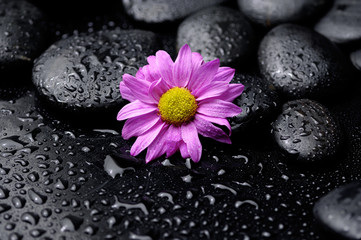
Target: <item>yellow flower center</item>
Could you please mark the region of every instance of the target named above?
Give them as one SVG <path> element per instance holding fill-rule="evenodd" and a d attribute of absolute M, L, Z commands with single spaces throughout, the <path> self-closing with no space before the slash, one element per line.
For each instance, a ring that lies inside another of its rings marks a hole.
<path fill-rule="evenodd" d="M 188 89 L 184 88 L 175 87 L 170 89 L 162 95 L 159 101 L 158 106 L 159 112 L 161 116 L 162 120 L 169 124 L 180 125 L 185 122 L 190 121 L 195 114 L 198 106 L 195 98 Z"/>

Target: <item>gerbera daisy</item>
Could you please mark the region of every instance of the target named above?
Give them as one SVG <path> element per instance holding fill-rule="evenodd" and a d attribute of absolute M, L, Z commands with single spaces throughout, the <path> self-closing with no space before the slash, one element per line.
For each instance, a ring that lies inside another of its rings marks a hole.
<path fill-rule="evenodd" d="M 228 84 L 233 78 L 235 70 L 228 67 L 221 67 L 218 59 L 204 63 L 202 56 L 198 53 L 192 52 L 188 45 L 184 45 L 180 50 L 174 63 L 169 54 L 163 50 L 157 51 L 155 56 L 149 56 L 147 60 L 149 64 L 139 69 L 135 77 L 128 74 L 123 74 L 123 80 L 120 84 L 120 92 L 123 98 L 131 101 L 121 109 L 117 116 L 117 120 L 121 121 L 127 119 L 122 130 L 122 135 L 125 140 L 135 136 L 137 138 L 130 150 L 131 155 L 136 156 L 147 148 L 146 163 L 165 154 L 169 157 L 179 150 L 183 158 L 191 158 L 195 163 L 201 159 L 202 147 L 198 134 L 209 137 L 221 142 L 230 144 L 231 128 L 227 118 L 235 116 L 241 113 L 241 108 L 231 102 L 241 94 L 244 88 L 243 84 Z M 213 124 L 228 127 L 228 134 L 221 129 Z"/>

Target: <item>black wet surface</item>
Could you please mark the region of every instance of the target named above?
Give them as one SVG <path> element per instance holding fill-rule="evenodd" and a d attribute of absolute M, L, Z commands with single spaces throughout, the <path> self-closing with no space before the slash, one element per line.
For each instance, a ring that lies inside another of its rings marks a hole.
<path fill-rule="evenodd" d="M 270 123 L 232 135 L 233 145 L 220 144 L 212 140 L 202 138 L 203 152 L 201 161 L 197 164 L 181 158 L 178 153 L 169 159 L 161 158 L 145 165 L 144 154 L 134 158 L 129 155 L 129 150 L 134 140 L 124 141 L 120 134 L 123 124 L 116 121 L 116 110 L 101 114 L 79 115 L 56 109 L 37 97 L 35 88 L 31 83 L 31 76 L 27 76 L 22 86 L 0 88 L 0 239 L 180 239 L 339 239 L 332 234 L 328 234 L 315 220 L 312 209 L 317 200 L 338 186 L 361 179 L 360 163 L 361 155 L 361 95 L 359 83 L 353 80 L 329 102 L 320 102 L 325 105 L 339 124 L 344 136 L 343 145 L 335 159 L 316 164 L 295 164 L 282 151 L 272 139 Z M 118 9 L 117 2 L 109 15 L 77 17 L 66 15 L 59 19 L 54 16 L 52 20 L 56 30 L 52 37 L 58 41 L 63 34 L 70 35 L 79 31 L 90 32 L 103 29 L 112 29 L 118 24 L 124 29 L 139 27 L 130 20 L 113 12 Z M 174 56 L 176 25 L 170 25 L 165 29 L 157 29 L 164 47 Z M 2 82 L 10 82 L 14 80 L 11 76 L 2 76 Z M 249 64 L 253 70 L 257 63 L 251 59 Z M 361 78 L 356 74 L 355 79 Z"/>
<path fill-rule="evenodd" d="M 11 239 L 16 234 L 24 239 L 32 239 L 36 235 L 50 239 L 117 239 L 200 239 L 214 238 L 237 239 L 257 239 L 269 237 L 279 239 L 329 239 L 315 223 L 312 212 L 314 202 L 335 187 L 360 178 L 359 158 L 361 149 L 360 118 L 352 115 L 361 108 L 359 98 L 339 102 L 332 112 L 339 119 L 345 120 L 343 127 L 346 132 L 346 141 L 341 157 L 333 161 L 317 165 L 293 165 L 278 149 L 268 135 L 256 131 L 233 136 L 233 145 L 222 145 L 203 138 L 204 156 L 198 165 L 177 155 L 168 160 L 161 158 L 149 164 L 144 164 L 144 155 L 134 158 L 129 156 L 131 141 L 124 141 L 119 134 L 121 126 L 115 124 L 116 120 L 106 119 L 108 129 L 98 129 L 96 124 L 85 123 L 81 129 L 39 113 L 36 108 L 32 87 L 20 97 L 0 101 L 2 127 L 1 132 L 0 207 L 0 232 L 2 239 Z"/>

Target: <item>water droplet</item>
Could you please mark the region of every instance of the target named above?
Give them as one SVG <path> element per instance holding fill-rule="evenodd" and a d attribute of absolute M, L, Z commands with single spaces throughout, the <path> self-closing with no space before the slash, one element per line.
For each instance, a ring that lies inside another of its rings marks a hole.
<path fill-rule="evenodd" d="M 28 193 L 30 198 L 34 203 L 39 204 L 44 204 L 46 202 L 47 198 L 45 195 L 42 195 L 34 191 L 36 190 L 33 189 L 29 189 Z"/>
<path fill-rule="evenodd" d="M 34 229 L 30 231 L 30 235 L 35 238 L 37 238 L 43 235 L 46 231 L 42 229 Z"/>
<path fill-rule="evenodd" d="M 140 235 L 130 232 L 129 235 L 129 239 L 134 240 L 151 240 L 153 239 L 149 236 L 144 235 Z"/>
<path fill-rule="evenodd" d="M 29 173 L 27 177 L 30 181 L 34 182 L 38 181 L 39 177 L 38 173 L 34 172 L 30 173 Z"/>
<path fill-rule="evenodd" d="M 19 209 L 24 207 L 24 206 L 26 202 L 25 198 L 18 196 L 16 196 L 12 198 L 12 203 L 14 207 Z"/>
<path fill-rule="evenodd" d="M 57 178 L 57 181 L 54 186 L 55 186 L 55 188 L 60 190 L 64 190 L 66 189 L 68 185 L 67 181 L 64 180 L 59 178 L 58 180 Z"/>
<path fill-rule="evenodd" d="M 241 159 L 245 160 L 245 164 L 247 164 L 249 160 L 247 159 L 249 158 L 243 155 L 234 155 L 236 156 L 232 156 L 232 158 L 237 159 Z"/>
<path fill-rule="evenodd" d="M 118 173 L 121 176 L 123 176 L 123 174 L 126 170 L 130 170 L 134 171 L 136 170 L 132 167 L 126 167 L 124 168 L 119 166 L 114 158 L 109 155 L 108 154 L 104 160 L 104 170 L 113 178 L 115 178 Z"/>
<path fill-rule="evenodd" d="M 9 240 L 22 240 L 23 238 L 23 236 L 18 233 L 11 233 L 9 236 Z"/>
<path fill-rule="evenodd" d="M 217 188 L 230 191 L 232 194 L 237 195 L 237 192 L 233 189 L 224 185 L 220 184 L 210 184 L 215 188 Z"/>
<path fill-rule="evenodd" d="M 113 216 L 107 219 L 108 227 L 110 230 L 114 225 L 114 223 L 115 225 L 117 221 L 115 217 Z"/>
<path fill-rule="evenodd" d="M 205 195 L 204 197 L 208 199 L 210 203 L 210 205 L 214 205 L 215 203 L 215 198 L 213 196 L 209 195 Z"/>
<path fill-rule="evenodd" d="M 60 225 L 61 223 L 61 227 L 60 231 L 63 232 L 73 232 L 77 230 L 83 222 L 83 220 L 82 219 L 72 215 L 69 215 L 67 216 L 61 220 Z"/>
<path fill-rule="evenodd" d="M 170 194 L 165 192 L 161 192 L 156 196 L 160 197 L 164 197 L 167 198 L 167 201 L 173 204 L 174 204 L 173 200 L 173 196 Z"/>
<path fill-rule="evenodd" d="M 0 152 L 12 152 L 23 148 L 25 146 L 19 142 L 16 141 L 11 139 L 1 139 L 0 142 Z"/>
<path fill-rule="evenodd" d="M 26 212 L 21 215 L 21 220 L 24 222 L 28 223 L 32 225 L 36 225 L 37 224 L 39 220 L 39 216 L 37 214 L 30 212 Z"/>
<path fill-rule="evenodd" d="M 190 183 L 192 178 L 192 177 L 189 173 L 188 175 L 181 177 L 184 182 Z"/>
<path fill-rule="evenodd" d="M 45 217 L 46 218 L 50 217 L 52 213 L 52 211 L 50 209 L 46 208 L 44 209 L 42 209 L 41 212 L 41 216 Z"/>
<path fill-rule="evenodd" d="M 244 204 L 249 204 L 255 207 L 255 209 L 258 209 L 259 207 L 257 203 L 255 201 L 251 200 L 245 200 L 243 201 L 236 201 L 235 206 L 237 208 Z"/>
<path fill-rule="evenodd" d="M 121 207 L 123 207 L 127 209 L 138 209 L 142 210 L 145 215 L 147 215 L 149 214 L 147 209 L 145 205 L 143 203 L 139 203 L 133 204 L 123 203 L 119 202 L 116 196 L 114 196 L 115 198 L 115 203 L 111 206 L 112 208 L 119 209 Z"/>
<path fill-rule="evenodd" d="M 93 131 L 98 132 L 105 133 L 109 133 L 114 135 L 118 135 L 120 134 L 116 131 L 111 129 L 93 129 Z"/>
<path fill-rule="evenodd" d="M 161 162 L 162 165 L 167 167 L 171 167 L 176 166 L 174 165 L 171 163 L 170 163 L 169 159 L 165 159 L 165 160 Z"/>
<path fill-rule="evenodd" d="M 8 198 L 9 194 L 9 190 L 7 188 L 0 186 L 0 199 L 4 199 Z"/>
<path fill-rule="evenodd" d="M 84 233 L 88 235 L 92 235 L 96 234 L 97 230 L 97 227 L 91 226 L 87 226 L 86 228 L 85 226 Z"/>
<path fill-rule="evenodd" d="M 193 197 L 193 193 L 191 191 L 187 191 L 186 196 L 187 199 L 191 199 Z"/>
<path fill-rule="evenodd" d="M 11 206 L 7 204 L 2 204 L 4 203 L 0 204 L 0 213 L 2 213 L 7 211 L 12 208 L 11 207 Z"/>

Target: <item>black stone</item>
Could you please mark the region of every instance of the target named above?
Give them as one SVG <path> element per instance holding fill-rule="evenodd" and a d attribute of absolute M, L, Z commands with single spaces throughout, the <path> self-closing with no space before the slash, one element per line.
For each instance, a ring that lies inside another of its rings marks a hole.
<path fill-rule="evenodd" d="M 361 216 L 361 181 L 357 181 L 342 186 L 335 189 L 330 192 L 317 201 L 313 209 L 314 215 L 318 222 L 322 224 L 325 228 L 331 231 L 344 239 L 351 239 L 356 240 L 361 239 L 361 226 L 360 222 Z"/>
<path fill-rule="evenodd" d="M 39 93 L 48 100 L 61 106 L 71 110 L 76 109 L 90 110 L 106 108 L 118 105 L 118 107 L 125 103 L 119 92 L 119 84 L 124 73 L 134 75 L 139 68 L 147 64 L 146 60 L 147 56 L 154 54 L 157 49 L 157 44 L 156 35 L 151 32 L 136 30 L 113 30 L 111 31 L 102 31 L 86 35 L 73 36 L 55 43 L 40 56 L 36 61 L 33 70 L 33 81 Z"/>
<path fill-rule="evenodd" d="M 30 71 L 33 61 L 41 52 L 46 46 L 46 24 L 45 19 L 41 11 L 33 5 L 25 1 L 1 0 L 0 3 L 0 71 L 12 74 L 13 76 L 26 71 L 30 76 L 31 71 Z"/>
<path fill-rule="evenodd" d="M 131 16 L 135 20 L 144 22 L 149 23 L 160 23 L 164 22 L 173 21 L 183 18 L 190 14 L 203 8 L 223 2 L 224 0 L 181 0 L 174 1 L 164 0 L 122 0 L 123 5 L 127 14 Z"/>
<path fill-rule="evenodd" d="M 361 49 L 356 51 L 355 51 L 350 54 L 350 57 L 351 61 L 356 68 L 361 71 Z"/>
<path fill-rule="evenodd" d="M 278 95 L 275 90 L 273 86 L 267 83 L 259 77 L 250 75 L 236 74 L 234 78 L 230 83 L 242 83 L 245 87 L 243 93 L 232 102 L 241 107 L 242 113 L 230 119 L 231 126 L 234 133 L 240 132 L 249 128 L 250 127 L 254 127 L 262 125 L 265 125 L 270 122 L 271 117 L 277 112 L 277 107 L 279 106 L 280 102 Z"/>
<path fill-rule="evenodd" d="M 315 30 L 328 38 L 332 41 L 338 43 L 347 43 L 355 41 L 361 40 L 361 1 L 347 0 L 335 0 L 333 7 L 315 26 Z"/>
<path fill-rule="evenodd" d="M 321 11 L 327 2 L 326 0 L 301 0 L 303 1 L 295 0 L 266 0 L 268 1 L 260 0 L 238 0 L 238 4 L 240 9 L 248 18 L 254 22 L 268 27 L 277 25 L 282 23 L 295 22 L 303 22 L 307 21 Z"/>
<path fill-rule="evenodd" d="M 301 26 L 290 24 L 284 24 L 274 28 L 265 36 L 260 45 L 258 53 L 258 58 L 261 74 L 281 92 L 288 98 L 315 98 L 319 99 L 330 96 L 340 90 L 341 83 L 345 86 L 345 69 L 343 63 L 344 58 L 336 46 L 323 36 L 307 28 Z"/>
<path fill-rule="evenodd" d="M 288 153 L 294 156 L 296 161 L 303 162 L 329 161 L 335 156 L 339 149 L 341 142 L 341 131 L 338 125 L 327 108 L 316 101 L 305 99 L 291 101 L 283 105 L 283 109 L 282 112 L 273 124 L 273 132 L 274 138 L 280 147 Z"/>
<path fill-rule="evenodd" d="M 219 58 L 221 63 L 226 65 L 233 64 L 241 60 L 245 61 L 252 49 L 253 43 L 255 39 L 253 30 L 246 18 L 242 16 L 242 14 L 235 10 L 223 7 L 213 7 L 201 11 L 189 17 L 182 22 L 178 29 L 177 42 L 177 47 L 178 49 L 185 44 L 189 45 L 193 51 L 201 53 L 205 60 L 207 61 Z"/>

